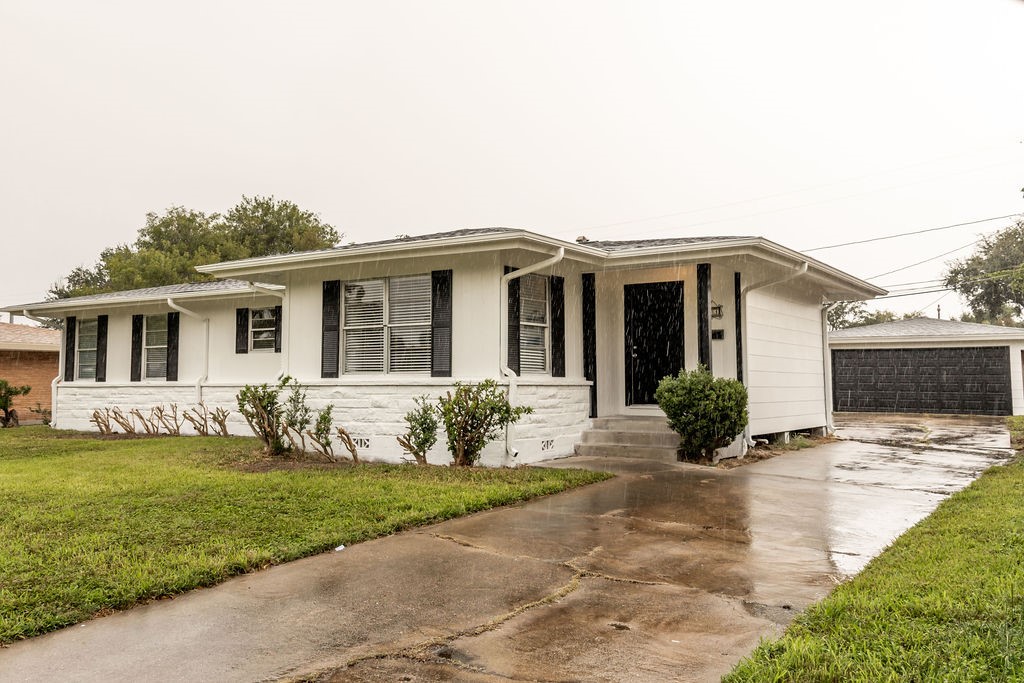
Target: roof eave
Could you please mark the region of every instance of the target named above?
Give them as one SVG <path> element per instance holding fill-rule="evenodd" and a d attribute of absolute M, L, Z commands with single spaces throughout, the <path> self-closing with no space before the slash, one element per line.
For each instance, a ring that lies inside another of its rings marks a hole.
<path fill-rule="evenodd" d="M 523 230 L 516 230 L 474 235 L 468 235 L 432 240 L 416 240 L 380 245 L 355 246 L 345 249 L 278 255 L 203 265 L 196 268 L 199 272 L 223 278 L 241 278 L 268 272 L 276 272 L 313 267 L 327 267 L 364 261 L 371 256 L 377 260 L 399 258 L 414 254 L 419 256 L 445 255 L 455 251 L 465 251 L 467 247 L 477 247 L 477 251 L 490 251 L 502 248 L 535 248 L 539 246 L 546 250 L 566 249 L 567 255 L 575 259 L 591 262 L 598 262 L 605 257 L 605 251 L 585 244 L 572 243 Z"/>
<path fill-rule="evenodd" d="M 27 343 L 11 342 L 0 342 L 0 351 L 28 351 L 59 352 L 60 348 L 60 343 Z"/>
<path fill-rule="evenodd" d="M 1024 342 L 1024 332 L 1020 335 L 1001 334 L 995 335 L 972 334 L 968 335 L 924 335 L 882 336 L 836 337 L 829 336 L 829 344 L 838 346 L 874 344 L 912 344 L 935 343 L 980 343 L 993 344 L 1008 343 L 1012 341 Z"/>
<path fill-rule="evenodd" d="M 229 298 L 262 293 L 250 288 L 236 288 L 228 290 L 218 290 L 210 292 L 188 292 L 173 294 L 151 295 L 132 297 L 101 299 L 86 301 L 77 301 L 73 299 L 59 299 L 54 301 L 0 308 L 0 312 L 6 312 L 19 315 L 26 311 L 33 315 L 43 315 L 59 313 L 63 311 L 118 308 L 150 304 L 159 304 L 171 299 L 175 301 L 186 300 Z M 268 287 L 277 289 L 277 286 L 271 285 Z"/>

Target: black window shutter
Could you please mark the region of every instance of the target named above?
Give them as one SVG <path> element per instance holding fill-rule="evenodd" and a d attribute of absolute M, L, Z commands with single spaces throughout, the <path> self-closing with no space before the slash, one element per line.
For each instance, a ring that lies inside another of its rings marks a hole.
<path fill-rule="evenodd" d="M 321 378 L 337 378 L 339 374 L 340 328 L 340 304 L 341 284 L 339 280 L 323 281 L 322 318 L 322 359 Z"/>
<path fill-rule="evenodd" d="M 452 270 L 432 271 L 432 314 L 431 318 L 432 336 L 431 377 L 452 377 Z"/>
<path fill-rule="evenodd" d="M 68 316 L 65 321 L 65 349 L 64 382 L 73 382 L 75 378 L 76 347 L 76 337 L 77 321 L 75 316 Z"/>
<path fill-rule="evenodd" d="M 141 381 L 143 335 L 144 315 L 132 315 L 131 360 L 130 381 L 136 382 Z"/>
<path fill-rule="evenodd" d="M 274 349 L 274 353 L 281 353 L 282 349 L 282 324 L 283 326 L 282 315 L 283 310 L 282 306 L 275 306 L 274 313 L 275 326 L 274 331 L 275 336 Z"/>
<path fill-rule="evenodd" d="M 508 316 L 507 367 L 513 371 L 516 375 L 520 375 L 520 282 L 518 278 L 508 282 Z M 515 270 L 513 266 L 505 266 L 505 274 Z"/>
<path fill-rule="evenodd" d="M 594 273 L 583 273 L 582 278 L 582 304 L 583 370 L 584 378 L 592 383 L 590 390 L 590 417 L 597 417 L 597 380 L 596 323 L 596 286 Z"/>
<path fill-rule="evenodd" d="M 180 314 L 177 312 L 169 312 L 167 315 L 167 344 L 166 367 L 166 381 L 178 381 L 178 374 L 179 338 L 179 326 Z"/>
<path fill-rule="evenodd" d="M 249 326 L 250 312 L 248 308 L 236 308 L 236 343 L 235 354 L 244 354 L 248 352 L 249 340 Z"/>
<path fill-rule="evenodd" d="M 108 315 L 99 315 L 97 318 L 97 350 L 95 382 L 102 382 L 106 381 L 107 349 L 108 321 Z"/>
<path fill-rule="evenodd" d="M 551 318 L 550 322 L 551 358 L 551 376 L 556 377 L 566 377 L 565 360 L 565 317 L 564 294 L 564 277 L 551 275 L 550 279 L 549 290 Z"/>
<path fill-rule="evenodd" d="M 736 357 L 737 379 L 742 383 L 744 379 L 743 354 L 742 304 L 741 272 L 734 272 L 734 299 L 735 321 Z"/>
<path fill-rule="evenodd" d="M 712 367 L 711 349 L 710 304 L 711 266 L 706 263 L 699 263 L 697 267 L 696 277 L 697 283 L 697 325 L 698 347 L 698 362 L 710 371 Z"/>

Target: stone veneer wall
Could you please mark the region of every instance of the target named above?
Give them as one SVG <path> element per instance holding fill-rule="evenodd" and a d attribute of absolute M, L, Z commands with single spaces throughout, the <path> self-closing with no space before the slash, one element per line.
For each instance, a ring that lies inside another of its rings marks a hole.
<path fill-rule="evenodd" d="M 404 455 L 395 438 L 406 430 L 404 415 L 414 408 L 414 397 L 424 394 L 435 400 L 453 387 L 450 383 L 424 380 L 409 384 L 399 385 L 357 381 L 343 384 L 307 384 L 307 404 L 316 411 L 332 403 L 335 425 L 344 426 L 356 441 L 360 457 L 369 460 L 401 462 Z M 510 441 L 519 454 L 514 458 L 506 456 L 504 440 L 500 439 L 486 447 L 481 463 L 488 466 L 511 466 L 571 455 L 583 431 L 589 427 L 589 385 L 570 381 L 553 380 L 537 381 L 521 380 L 517 382 L 515 404 L 533 406 L 535 413 L 526 416 L 511 428 Z M 125 411 L 135 407 L 147 412 L 152 406 L 176 403 L 180 411 L 197 404 L 196 386 L 184 383 L 140 384 L 67 383 L 58 385 L 56 426 L 62 429 L 95 430 L 89 419 L 95 409 L 118 406 Z M 209 408 L 222 407 L 231 411 L 228 424 L 232 434 L 251 436 L 251 430 L 238 412 L 235 397 L 242 385 L 213 384 L 202 387 L 202 397 Z M 442 427 L 439 431 L 437 444 L 429 455 L 429 461 L 438 464 L 450 463 Z M 344 449 L 336 442 L 335 453 L 344 455 Z M 187 422 L 182 429 L 183 433 L 192 433 Z"/>

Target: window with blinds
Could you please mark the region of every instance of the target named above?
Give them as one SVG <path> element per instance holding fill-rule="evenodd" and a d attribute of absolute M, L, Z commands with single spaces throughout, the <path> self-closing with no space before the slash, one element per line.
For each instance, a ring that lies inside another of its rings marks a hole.
<path fill-rule="evenodd" d="M 343 287 L 343 372 L 347 374 L 410 373 L 429 374 L 431 367 L 431 275 L 421 275 L 345 283 Z"/>
<path fill-rule="evenodd" d="M 145 379 L 162 379 L 167 377 L 167 349 L 168 335 L 167 314 L 145 316 L 144 327 L 143 362 Z"/>
<path fill-rule="evenodd" d="M 97 356 L 98 324 L 97 319 L 85 319 L 78 322 L 77 359 L 77 371 L 79 379 L 96 379 Z"/>
<path fill-rule="evenodd" d="M 250 341 L 249 348 L 253 351 L 261 351 L 274 352 L 276 345 L 276 308 L 268 308 L 250 309 L 250 327 L 249 331 Z"/>
<path fill-rule="evenodd" d="M 549 307 L 548 278 L 537 275 L 524 275 L 520 280 L 520 374 L 532 373 L 548 373 L 549 361 Z"/>

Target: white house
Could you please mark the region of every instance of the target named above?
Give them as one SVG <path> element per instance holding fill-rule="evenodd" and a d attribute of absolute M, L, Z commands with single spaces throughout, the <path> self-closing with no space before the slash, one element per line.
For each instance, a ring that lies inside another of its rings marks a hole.
<path fill-rule="evenodd" d="M 915 318 L 846 329 L 831 333 L 829 341 L 832 352 L 834 409 L 838 411 L 1004 415 L 1024 415 L 1024 329 L 929 318 Z"/>
<path fill-rule="evenodd" d="M 514 228 L 466 230 L 200 266 L 218 280 L 7 307 L 3 310 L 30 316 L 62 317 L 66 320 L 61 377 L 54 381 L 54 422 L 60 428 L 89 429 L 92 410 L 102 407 L 142 408 L 169 403 L 235 407 L 235 395 L 244 384 L 271 382 L 285 373 L 308 385 L 311 406 L 334 405 L 335 419 L 354 435 L 364 457 L 396 461 L 402 454 L 395 440 L 417 395 L 441 396 L 455 382 L 494 378 L 508 385 L 513 403 L 533 406 L 536 411 L 511 429 L 506 442 L 489 445 L 483 462 L 498 465 L 569 455 L 594 416 L 659 416 L 652 394 L 661 377 L 705 364 L 717 375 L 742 379 L 750 391 L 751 435 L 827 426 L 829 419 L 829 361 L 823 303 L 870 298 L 885 291 L 783 246 L 758 237 L 714 237 L 571 243 Z M 249 430 L 235 410 L 231 425 L 238 434 Z M 449 460 L 439 444 L 435 461 Z"/>

